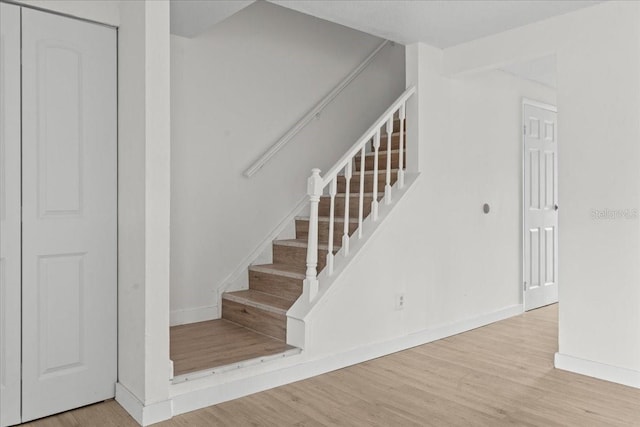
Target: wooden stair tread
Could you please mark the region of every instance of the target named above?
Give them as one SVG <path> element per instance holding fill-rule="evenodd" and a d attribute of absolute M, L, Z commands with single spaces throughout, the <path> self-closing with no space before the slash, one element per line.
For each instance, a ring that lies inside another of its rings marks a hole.
<path fill-rule="evenodd" d="M 170 356 L 174 363 L 174 374 L 178 376 L 200 371 L 214 369 L 232 364 L 244 364 L 249 361 L 259 358 L 284 356 L 291 353 L 295 354 L 296 348 L 289 345 L 282 341 L 254 331 L 250 329 L 224 319 L 219 319 L 208 321 L 170 327 Z"/>
<path fill-rule="evenodd" d="M 388 150 L 385 148 L 380 147 L 379 152 L 379 156 L 385 156 L 388 154 Z M 375 152 L 368 152 L 370 153 L 365 153 L 365 157 L 373 157 L 375 156 Z M 391 150 L 391 154 L 399 154 L 400 150 L 396 149 L 395 150 Z M 360 159 L 362 157 L 358 153 L 355 157 L 356 159 Z M 405 152 L 405 150 L 402 151 Z"/>
<path fill-rule="evenodd" d="M 278 245 L 294 247 L 305 248 L 308 246 L 308 239 L 285 239 L 283 240 L 277 240 L 273 242 L 274 245 Z M 318 243 L 318 250 L 328 250 L 328 245 Z M 333 249 L 336 251 L 340 249 L 340 247 L 334 245 Z"/>
<path fill-rule="evenodd" d="M 401 132 L 397 131 L 391 134 L 392 137 L 399 137 L 400 133 Z M 387 138 L 387 133 L 385 132 L 383 133 L 381 133 L 381 141 L 383 137 L 386 138 Z M 402 133 L 405 135 L 406 138 L 406 131 Z"/>
<path fill-rule="evenodd" d="M 222 298 L 231 301 L 263 310 L 277 314 L 285 315 L 292 304 L 292 302 L 286 299 L 273 295 L 249 289 L 247 290 L 224 293 Z"/>
<path fill-rule="evenodd" d="M 305 278 L 306 266 L 295 266 L 284 264 L 263 264 L 261 265 L 253 265 L 249 267 L 249 270 L 252 271 L 265 273 L 278 275 L 301 280 Z"/>
<path fill-rule="evenodd" d="M 359 197 L 360 192 L 356 191 L 350 193 L 349 197 Z M 373 193 L 371 192 L 367 192 L 363 193 L 365 198 L 366 197 L 373 198 Z M 335 197 L 338 198 L 342 197 L 343 199 L 346 195 L 346 193 L 337 193 Z M 323 195 L 322 198 L 329 198 L 331 197 L 327 195 Z"/>
<path fill-rule="evenodd" d="M 330 216 L 319 216 L 318 219 L 319 222 L 327 222 L 327 224 L 330 220 Z M 294 218 L 297 220 L 308 221 L 311 219 L 307 216 L 298 216 Z M 339 217 L 334 218 L 334 223 L 344 223 L 344 217 Z M 356 218 L 349 218 L 349 222 L 352 223 L 358 223 L 358 219 Z"/>
<path fill-rule="evenodd" d="M 360 199 L 360 195 L 359 189 L 354 190 L 349 193 L 349 198 L 354 199 Z M 369 199 L 373 200 L 373 192 L 362 192 L 364 199 Z M 378 194 L 378 200 L 381 200 L 384 195 L 384 187 L 379 187 Z M 346 193 L 340 192 L 335 195 L 335 199 L 341 199 L 346 198 Z M 321 204 L 323 200 L 330 200 L 331 196 L 327 195 L 321 195 Z M 342 203 L 344 202 L 339 202 Z"/>
<path fill-rule="evenodd" d="M 353 179 L 360 175 L 360 171 L 353 171 L 351 180 L 352 179 Z M 374 170 L 365 170 L 364 174 L 365 176 L 374 174 Z M 388 170 L 384 169 L 379 169 L 377 174 L 386 174 Z M 397 173 L 400 170 L 396 168 L 394 169 L 390 169 L 391 174 Z M 346 176 L 343 174 L 339 174 L 341 175 L 336 175 L 340 178 L 344 178 Z"/>

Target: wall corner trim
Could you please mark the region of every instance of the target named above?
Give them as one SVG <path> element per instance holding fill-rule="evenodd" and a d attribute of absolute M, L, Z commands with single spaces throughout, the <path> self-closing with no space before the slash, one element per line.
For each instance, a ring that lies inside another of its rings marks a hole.
<path fill-rule="evenodd" d="M 119 381 L 116 385 L 116 394 L 115 399 L 132 417 L 136 422 L 142 426 L 146 426 L 163 421 L 167 420 L 172 418 L 173 409 L 171 400 L 167 400 L 151 404 L 146 406 L 130 391 L 123 385 Z"/>
<path fill-rule="evenodd" d="M 554 357 L 554 367 L 558 369 L 620 384 L 636 388 L 640 388 L 640 371 L 633 370 L 584 359 L 557 352 Z"/>

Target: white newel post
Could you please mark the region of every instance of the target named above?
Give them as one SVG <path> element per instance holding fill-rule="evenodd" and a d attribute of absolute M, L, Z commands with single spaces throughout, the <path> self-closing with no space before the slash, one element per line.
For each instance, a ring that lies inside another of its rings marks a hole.
<path fill-rule="evenodd" d="M 323 189 L 322 180 L 320 176 L 320 169 L 313 169 L 312 174 L 308 179 L 308 192 L 310 203 L 310 212 L 308 238 L 307 263 L 306 275 L 303 284 L 303 293 L 307 301 L 311 302 L 316 296 L 318 292 L 317 268 L 318 254 L 318 208 Z"/>

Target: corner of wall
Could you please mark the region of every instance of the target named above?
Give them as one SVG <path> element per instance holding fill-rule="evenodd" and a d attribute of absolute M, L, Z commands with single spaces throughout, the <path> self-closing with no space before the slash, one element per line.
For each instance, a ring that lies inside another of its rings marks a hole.
<path fill-rule="evenodd" d="M 554 368 L 563 370 L 624 385 L 635 388 L 640 388 L 640 372 L 635 370 L 628 369 L 579 358 L 557 352 L 554 356 Z"/>
<path fill-rule="evenodd" d="M 167 400 L 151 404 L 146 406 L 135 397 L 135 395 L 119 382 L 116 385 L 116 395 L 115 399 L 129 414 L 136 422 L 142 426 L 148 426 L 163 421 L 168 420 L 172 418 L 172 400 Z"/>
<path fill-rule="evenodd" d="M 169 5 L 167 1 L 123 2 L 120 6 L 120 28 L 118 40 L 118 192 L 118 263 L 118 379 L 136 399 L 145 403 L 166 400 L 169 395 L 169 251 L 169 214 L 170 140 Z M 123 397 L 125 402 L 134 402 Z"/>

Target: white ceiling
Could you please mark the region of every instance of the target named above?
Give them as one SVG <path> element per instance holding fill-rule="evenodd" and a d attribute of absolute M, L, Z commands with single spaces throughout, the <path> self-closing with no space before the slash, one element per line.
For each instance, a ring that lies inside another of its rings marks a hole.
<path fill-rule="evenodd" d="M 553 0 L 467 0 L 429 1 L 411 0 L 268 0 L 272 3 L 337 23 L 404 44 L 421 41 L 437 47 L 444 48 L 534 22 L 596 4 L 601 1 Z M 254 2 L 256 0 L 171 0 L 171 30 L 173 34 L 189 37 L 196 36 Z M 556 67 L 554 55 L 522 63 L 512 64 L 501 69 L 511 74 L 541 83 L 552 88 L 556 87 Z"/>
<path fill-rule="evenodd" d="M 353 0 L 269 0 L 273 3 L 404 44 L 421 41 L 436 47 L 445 48 L 476 39 L 599 3 L 599 1 L 553 0 L 501 0 L 463 1 Z"/>
<path fill-rule="evenodd" d="M 589 6 L 596 4 L 601 1 L 561 0 L 440 0 L 427 1 L 412 0 L 268 0 L 275 4 L 404 44 L 420 41 L 441 48 L 445 48 Z M 172 33 L 189 37 L 195 36 L 253 2 L 253 0 L 171 0 L 171 27 Z"/>

